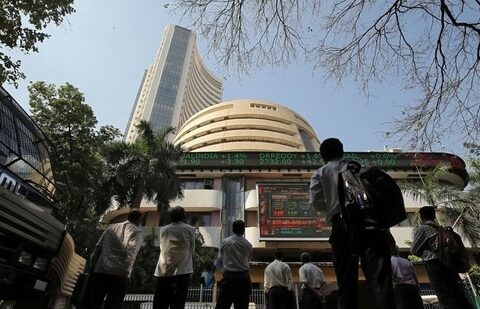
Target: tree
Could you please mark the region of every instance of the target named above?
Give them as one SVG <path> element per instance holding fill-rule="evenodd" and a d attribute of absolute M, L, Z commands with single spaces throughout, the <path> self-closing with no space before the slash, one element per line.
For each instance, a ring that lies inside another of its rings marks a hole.
<path fill-rule="evenodd" d="M 59 0 L 53 1 L 49 0 L 27 1 L 3 0 L 0 6 L 0 84 L 7 82 L 16 85 L 18 80 L 26 77 L 20 70 L 21 61 L 13 59 L 2 51 L 17 49 L 26 54 L 30 52 L 38 52 L 37 44 L 50 37 L 50 35 L 43 31 L 48 25 L 52 23 L 58 26 L 63 22 L 65 16 L 74 12 L 73 3 L 74 0 Z"/>
<path fill-rule="evenodd" d="M 196 284 L 200 284 L 200 279 L 201 275 L 204 270 L 208 269 L 209 266 L 212 267 L 218 253 L 218 248 L 204 246 L 205 242 L 203 235 L 201 233 L 198 225 L 194 225 L 195 231 L 195 250 L 193 258 L 194 262 L 194 272 L 192 278 L 192 283 Z"/>
<path fill-rule="evenodd" d="M 75 240 L 76 250 L 84 256 L 88 255 L 89 250 L 94 246 L 96 238 L 91 235 L 96 232 L 96 228 L 100 215 L 110 206 L 110 197 L 103 191 L 99 189 L 104 180 L 103 179 L 105 166 L 100 155 L 100 150 L 106 142 L 111 140 L 120 135 L 119 130 L 111 126 L 106 126 L 96 130 L 97 120 L 90 106 L 85 103 L 84 97 L 80 90 L 72 85 L 67 83 L 58 87 L 41 81 L 29 85 L 31 116 L 48 138 L 54 150 L 51 154 L 52 165 L 54 169 L 57 188 L 66 195 L 66 198 L 60 199 L 58 205 L 60 211 L 66 216 L 68 229 Z"/>
<path fill-rule="evenodd" d="M 425 202 L 429 205 L 436 207 L 437 219 L 440 224 L 451 226 L 456 223 L 455 229 L 458 230 L 463 237 L 468 240 L 471 245 L 476 248 L 480 245 L 480 240 L 478 236 L 480 232 L 479 210 L 480 204 L 467 192 L 459 191 L 439 181 L 439 176 L 448 171 L 448 167 L 439 165 L 433 171 L 421 179 L 421 183 L 415 182 L 404 181 L 400 183 L 402 189 L 415 198 Z M 417 217 L 415 224 L 420 223 Z"/>
<path fill-rule="evenodd" d="M 160 251 L 158 246 L 154 245 L 158 238 L 155 228 L 149 228 L 151 229 L 146 229 L 143 243 L 133 266 L 130 281 L 128 286 L 129 290 L 128 293 L 142 293 L 149 294 L 154 291 L 155 283 L 155 279 L 154 275 Z"/>
<path fill-rule="evenodd" d="M 175 145 L 168 140 L 169 135 L 175 130 L 171 126 L 157 132 L 153 131 L 148 122 L 143 121 L 136 126 L 141 136 L 133 143 L 128 143 L 117 141 L 109 144 L 104 153 L 109 171 L 109 175 L 104 187 L 106 191 L 110 191 L 120 207 L 139 208 L 143 199 L 154 201 L 161 212 L 168 209 L 170 201 L 178 197 L 183 197 L 183 192 L 179 178 L 176 174 L 176 164 L 183 154 L 183 150 L 180 145 Z"/>
<path fill-rule="evenodd" d="M 234 0 L 217 1 L 213 0 L 176 0 L 173 7 L 194 21 L 193 25 L 211 42 L 210 47 L 227 68 L 231 66 L 242 72 L 267 63 L 275 65 L 287 63 L 303 54 L 305 60 L 311 61 L 314 67 L 340 82 L 347 78 L 353 78 L 368 95 L 371 83 L 379 83 L 393 76 L 403 80 L 404 89 L 417 89 L 422 93 L 416 103 L 406 106 L 400 117 L 392 121 L 393 133 L 413 147 L 424 149 L 438 143 L 443 136 L 453 133 L 458 134 L 468 141 L 478 140 L 480 132 L 480 110 L 478 101 L 480 96 L 480 1 L 450 1 L 398 0 L 382 1 L 348 0 L 323 1 L 317 0 L 275 0 L 256 1 Z"/>

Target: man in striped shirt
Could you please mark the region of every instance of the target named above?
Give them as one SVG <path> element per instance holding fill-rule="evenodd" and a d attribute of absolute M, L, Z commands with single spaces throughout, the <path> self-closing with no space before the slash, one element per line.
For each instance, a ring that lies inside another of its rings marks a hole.
<path fill-rule="evenodd" d="M 436 222 L 435 208 L 432 206 L 426 206 L 419 209 L 420 216 L 422 223 L 418 228 L 414 230 L 411 251 L 412 254 L 422 257 L 431 284 L 443 308 L 448 309 L 466 309 L 473 308 L 465 296 L 459 275 L 439 261 L 437 253 L 438 244 L 437 241 L 437 230 L 438 226 Z"/>

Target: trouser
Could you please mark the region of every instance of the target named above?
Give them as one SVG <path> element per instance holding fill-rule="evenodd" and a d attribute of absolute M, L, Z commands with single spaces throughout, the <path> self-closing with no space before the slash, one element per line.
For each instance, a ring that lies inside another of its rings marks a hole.
<path fill-rule="evenodd" d="M 440 302 L 444 309 L 455 309 L 462 308 L 469 309 L 474 307 L 470 303 L 465 295 L 463 287 L 460 278 L 458 274 L 442 264 L 436 259 L 425 262 L 425 265 L 430 282 Z"/>
<path fill-rule="evenodd" d="M 88 302 L 89 306 L 86 308 L 93 309 L 97 309 L 101 308 L 104 302 L 104 309 L 118 309 L 122 307 L 123 300 L 125 295 L 128 282 L 128 278 L 115 275 L 99 273 L 93 273 L 89 279 L 88 294 Z"/>
<path fill-rule="evenodd" d="M 249 301 L 249 297 L 251 293 L 251 283 L 248 271 L 243 272 L 225 272 L 222 279 L 219 284 L 219 294 L 217 302 L 215 309 L 229 309 L 233 303 L 235 309 L 248 309 Z"/>
<path fill-rule="evenodd" d="M 273 287 L 269 289 L 268 295 L 269 309 L 292 309 L 293 307 L 292 302 L 293 304 L 292 294 L 294 294 L 285 287 Z"/>
<path fill-rule="evenodd" d="M 301 309 L 323 309 L 325 304 L 321 302 L 314 294 L 310 289 L 306 288 L 301 291 L 303 291 L 302 296 L 302 300 L 301 305 L 302 303 Z"/>
<path fill-rule="evenodd" d="M 338 308 L 345 309 L 353 309 L 358 308 L 358 262 L 360 258 L 362 270 L 365 276 L 369 292 L 375 308 L 382 309 L 390 309 L 395 308 L 391 271 L 391 266 L 389 249 L 388 244 L 387 232 L 380 230 L 371 230 L 363 229 L 352 232 L 347 230 L 343 221 L 339 216 L 335 216 L 333 222 L 331 235 L 329 241 L 332 246 L 333 261 L 339 289 L 338 292 Z"/>
<path fill-rule="evenodd" d="M 157 277 L 153 301 L 153 309 L 184 309 L 187 297 L 190 278 L 190 274 L 184 274 L 182 275 L 173 276 L 165 277 Z"/>
<path fill-rule="evenodd" d="M 418 285 L 414 284 L 398 284 L 394 286 L 394 292 L 396 307 L 396 309 L 424 309 L 423 303 Z"/>

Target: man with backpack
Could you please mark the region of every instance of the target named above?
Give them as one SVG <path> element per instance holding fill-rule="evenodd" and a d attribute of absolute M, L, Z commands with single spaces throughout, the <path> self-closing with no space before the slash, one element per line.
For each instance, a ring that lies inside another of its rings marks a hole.
<path fill-rule="evenodd" d="M 430 282 L 437 296 L 442 307 L 446 309 L 473 308 L 466 297 L 464 292 L 458 272 L 454 270 L 440 261 L 438 253 L 438 232 L 440 228 L 435 221 L 436 217 L 435 212 L 435 208 L 431 206 L 425 206 L 419 209 L 421 222 L 420 226 L 414 230 L 411 251 L 412 254 L 422 257 Z"/>
<path fill-rule="evenodd" d="M 319 211 L 323 209 L 326 213 L 326 221 L 333 226 L 329 240 L 332 247 L 333 262 L 339 288 L 338 295 L 338 308 L 353 309 L 358 307 L 358 260 L 360 259 L 363 272 L 365 276 L 370 294 L 375 308 L 381 308 L 390 309 L 395 308 L 391 271 L 390 257 L 388 239 L 388 230 L 374 227 L 357 227 L 353 228 L 351 222 L 347 222 L 346 215 L 342 205 L 339 190 L 339 175 L 350 162 L 343 159 L 344 152 L 342 143 L 337 138 L 328 138 L 321 143 L 320 152 L 325 164 L 313 174 L 310 184 L 310 204 Z"/>

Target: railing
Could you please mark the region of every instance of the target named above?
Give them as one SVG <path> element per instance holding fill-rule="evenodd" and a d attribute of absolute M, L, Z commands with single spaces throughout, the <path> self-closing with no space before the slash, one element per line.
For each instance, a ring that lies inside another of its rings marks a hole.
<path fill-rule="evenodd" d="M 214 289 L 207 289 L 201 286 L 197 287 L 192 287 L 188 290 L 186 309 L 214 309 L 215 307 L 213 296 L 214 294 Z M 124 309 L 147 309 L 152 308 L 153 294 L 127 294 L 124 299 Z M 421 289 L 420 292 L 424 300 L 424 309 L 437 309 L 441 308 L 436 300 L 435 291 L 431 289 Z M 265 295 L 263 289 L 253 289 L 250 298 L 250 303 L 255 305 L 255 308 L 250 307 L 249 309 L 265 309 Z M 298 309 L 298 292 L 295 290 L 295 307 Z M 424 296 L 426 296 L 433 296 L 430 298 Z"/>
<path fill-rule="evenodd" d="M 438 303 L 438 299 L 436 299 L 436 295 L 434 290 L 432 289 L 420 289 L 420 293 L 422 297 L 424 309 L 436 309 L 440 308 L 440 307 Z M 432 298 L 426 298 L 426 296 L 432 296 Z"/>

